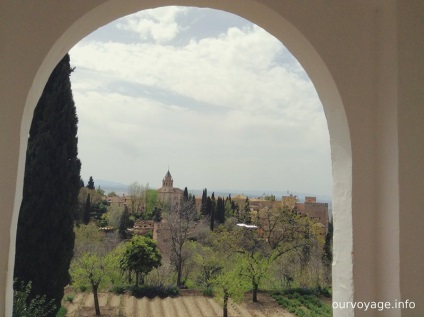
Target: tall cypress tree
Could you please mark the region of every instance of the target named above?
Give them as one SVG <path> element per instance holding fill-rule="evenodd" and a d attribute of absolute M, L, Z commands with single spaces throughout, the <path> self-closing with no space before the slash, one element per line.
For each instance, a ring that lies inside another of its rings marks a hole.
<path fill-rule="evenodd" d="M 221 224 L 223 224 L 225 221 L 225 206 L 224 199 L 220 197 L 219 196 L 217 202 L 216 206 L 216 210 L 215 219 Z"/>
<path fill-rule="evenodd" d="M 45 295 L 49 299 L 53 299 L 58 309 L 64 293 L 64 288 L 70 281 L 68 270 L 73 254 L 74 241 L 73 222 L 73 213 L 78 203 L 77 199 L 80 186 L 80 170 L 81 164 L 77 156 L 77 117 L 71 89 L 70 76 L 72 71 L 68 53 L 59 63 L 53 71 L 45 87 L 42 95 L 35 109 L 29 135 L 24 179 L 23 198 L 18 221 L 14 277 L 25 282 L 32 281 L 32 290 L 31 297 L 38 295 Z"/>
<path fill-rule="evenodd" d="M 186 203 L 189 199 L 189 196 L 188 191 L 186 186 L 183 193 L 183 198 Z"/>
<path fill-rule="evenodd" d="M 201 208 L 201 214 L 204 215 L 202 216 L 207 215 L 207 189 L 205 188 L 202 193 Z"/>
<path fill-rule="evenodd" d="M 91 208 L 91 198 L 90 193 L 88 193 L 84 207 L 83 214 L 83 222 L 86 226 L 88 224 L 90 220 Z"/>

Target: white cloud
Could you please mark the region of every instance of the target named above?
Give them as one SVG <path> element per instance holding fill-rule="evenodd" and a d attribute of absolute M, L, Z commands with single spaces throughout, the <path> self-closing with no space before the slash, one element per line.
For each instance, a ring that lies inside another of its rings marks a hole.
<path fill-rule="evenodd" d="M 154 40 L 155 42 L 162 43 L 168 42 L 174 39 L 182 29 L 176 22 L 176 18 L 179 14 L 184 13 L 188 9 L 183 7 L 162 7 L 156 9 L 146 10 L 129 16 L 121 20 L 121 22 L 117 25 L 119 29 L 137 33 L 141 40 Z"/>
<path fill-rule="evenodd" d="M 102 42 L 88 39 L 81 42 L 71 50 L 71 62 L 76 68 L 73 78 L 74 95 L 80 120 L 80 153 L 83 164 L 83 174 L 94 175 L 129 183 L 136 180 L 158 186 L 165 168 L 170 164 L 174 171 L 181 171 L 179 185 L 194 188 L 210 187 L 221 188 L 294 189 L 328 194 L 331 189 L 331 177 L 328 132 L 322 108 L 313 86 L 299 64 L 276 39 L 257 26 L 249 25 L 239 28 L 229 27 L 227 32 L 204 38 L 188 41 L 186 45 L 172 45 L 168 42 L 185 30 L 176 21 L 190 9 L 173 7 L 148 10 L 126 18 L 118 23 L 119 28 L 155 40 L 135 43 Z"/>

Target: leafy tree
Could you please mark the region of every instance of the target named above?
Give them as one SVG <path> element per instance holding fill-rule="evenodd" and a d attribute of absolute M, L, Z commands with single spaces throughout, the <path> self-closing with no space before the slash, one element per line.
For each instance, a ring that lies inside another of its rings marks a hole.
<path fill-rule="evenodd" d="M 215 240 L 227 251 L 240 255 L 240 264 L 243 268 L 243 275 L 251 284 L 253 301 L 257 302 L 257 294 L 261 281 L 268 276 L 268 270 L 276 259 L 287 253 L 291 253 L 302 254 L 303 247 L 312 245 L 317 236 L 312 230 L 310 217 L 303 217 L 294 212 L 287 207 L 276 204 L 267 205 L 260 213 L 261 217 L 259 221 L 261 229 L 235 226 L 231 228 L 220 227 L 220 231 L 216 232 Z"/>
<path fill-rule="evenodd" d="M 110 226 L 116 229 L 120 228 L 120 222 L 122 218 L 122 214 L 123 214 L 125 208 L 122 207 L 116 204 L 111 204 L 111 205 L 107 207 L 106 219 L 109 226 Z"/>
<path fill-rule="evenodd" d="M 98 230 L 97 226 L 91 222 L 90 224 L 77 226 L 74 227 L 75 236 L 74 255 L 74 259 L 81 257 L 85 253 L 94 253 L 98 254 L 103 252 L 103 245 L 104 247 L 103 241 L 105 237 L 105 233 Z"/>
<path fill-rule="evenodd" d="M 72 263 L 71 272 L 73 280 L 75 285 L 84 285 L 89 284 L 93 293 L 96 315 L 100 316 L 100 309 L 98 297 L 98 289 L 103 285 L 109 285 L 112 283 L 111 278 L 116 275 L 116 272 L 119 271 L 119 264 L 114 253 L 110 253 L 103 256 L 93 253 L 83 253 L 83 256 Z"/>
<path fill-rule="evenodd" d="M 86 187 L 89 189 L 94 190 L 95 190 L 95 188 L 94 181 L 92 176 L 90 176 L 89 180 Z"/>
<path fill-rule="evenodd" d="M 31 287 L 31 281 L 26 285 L 22 282 L 18 284 L 15 279 L 15 282 L 13 296 L 13 310 L 12 317 L 46 317 L 55 312 L 56 310 L 53 300 L 47 302 L 46 296 L 42 296 L 38 295 L 34 298 L 30 299 Z"/>
<path fill-rule="evenodd" d="M 136 287 L 138 287 L 140 276 L 143 277 L 153 269 L 158 267 L 161 263 L 161 256 L 159 251 L 154 240 L 141 236 L 135 236 L 129 241 L 131 242 L 126 243 L 126 247 L 122 258 L 120 264 L 121 270 L 127 270 L 131 272 L 135 272 L 136 276 Z"/>
<path fill-rule="evenodd" d="M 147 188 L 145 191 L 146 202 L 145 205 L 145 212 L 146 218 L 153 219 L 155 218 L 156 211 L 154 210 L 158 208 L 158 195 L 156 190 Z"/>
<path fill-rule="evenodd" d="M 211 290 L 213 281 L 220 273 L 222 269 L 222 265 L 220 257 L 216 253 L 211 247 L 205 246 L 199 243 L 196 243 L 196 252 L 194 257 L 194 261 L 198 269 L 196 272 L 196 281 L 198 285 L 204 286 L 206 290 Z"/>
<path fill-rule="evenodd" d="M 26 283 L 32 281 L 31 297 L 46 295 L 47 300 L 53 299 L 58 308 L 64 293 L 64 287 L 68 284 L 70 279 L 68 271 L 73 252 L 74 241 L 73 224 L 73 214 L 77 206 L 77 199 L 80 186 L 80 170 L 81 164 L 77 156 L 77 117 L 71 89 L 70 76 L 72 70 L 69 63 L 69 55 L 65 55 L 51 74 L 35 110 L 29 134 L 24 180 L 23 197 L 18 221 L 14 275 L 17 279 Z"/>
<path fill-rule="evenodd" d="M 220 273 L 213 278 L 212 282 L 213 286 L 213 290 L 216 298 L 222 303 L 223 307 L 223 316 L 228 317 L 228 305 L 230 298 L 235 302 L 240 302 L 243 300 L 245 292 L 249 289 L 249 284 L 240 276 L 241 268 L 238 264 L 237 258 L 238 257 L 234 256 L 226 259 L 221 257 L 222 265 L 222 269 Z"/>

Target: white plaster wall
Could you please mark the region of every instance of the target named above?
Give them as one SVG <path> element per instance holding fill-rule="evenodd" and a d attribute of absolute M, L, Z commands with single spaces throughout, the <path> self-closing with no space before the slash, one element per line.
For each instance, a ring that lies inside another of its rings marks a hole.
<path fill-rule="evenodd" d="M 416 301 L 416 310 L 396 310 L 384 311 L 383 316 L 424 316 L 424 263 L 422 226 L 424 219 L 419 196 L 423 193 L 424 165 L 424 95 L 424 58 L 424 4 L 421 0 L 397 1 L 360 0 L 356 1 L 323 0 L 311 1 L 285 0 L 181 0 L 177 4 L 214 7 L 238 14 L 263 27 L 283 42 L 301 63 L 313 81 L 323 103 L 329 127 L 333 165 L 333 190 L 335 226 L 334 277 L 334 300 L 383 300 L 408 299 Z M 117 18 L 144 8 L 177 3 L 175 0 L 128 0 L 124 2 L 119 0 L 27 1 L 3 0 L 0 4 L 0 211 L 0 316 L 11 316 L 11 289 L 17 216 L 21 198 L 26 141 L 33 110 L 50 73 L 62 56 L 83 37 L 97 28 Z M 335 311 L 335 316 L 353 316 L 353 311 Z M 356 311 L 355 316 L 379 315 L 376 311 L 370 312 Z"/>

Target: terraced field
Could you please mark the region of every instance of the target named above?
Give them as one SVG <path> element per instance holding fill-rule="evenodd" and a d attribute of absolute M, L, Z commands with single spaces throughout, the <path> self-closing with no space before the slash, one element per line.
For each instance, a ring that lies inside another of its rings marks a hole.
<path fill-rule="evenodd" d="M 168 298 L 162 299 L 158 298 L 152 299 L 143 298 L 139 299 L 128 295 L 117 295 L 110 293 L 99 293 L 99 299 L 100 309 L 103 317 L 215 317 L 222 316 L 222 307 L 213 299 L 199 295 L 187 294 L 174 298 Z M 288 313 L 266 294 L 260 294 L 259 299 L 259 303 L 253 303 L 248 300 L 241 304 L 230 303 L 229 308 L 229 316 L 234 317 L 290 317 L 294 316 Z M 67 302 L 65 306 L 68 310 L 67 317 L 82 317 L 95 316 L 94 311 L 94 302 L 92 293 L 76 293 L 72 303 Z"/>

